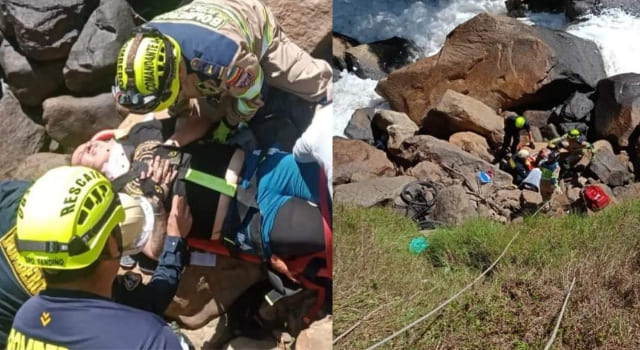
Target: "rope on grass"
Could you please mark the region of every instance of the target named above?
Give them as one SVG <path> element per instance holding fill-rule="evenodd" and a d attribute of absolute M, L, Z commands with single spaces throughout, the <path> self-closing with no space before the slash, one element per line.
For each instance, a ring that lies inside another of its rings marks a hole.
<path fill-rule="evenodd" d="M 544 349 L 545 350 L 549 350 L 554 341 L 562 319 L 564 313 L 566 309 L 567 303 L 575 283 L 576 278 L 574 277 L 572 282 L 569 288 L 559 315 L 554 329 L 551 337 L 548 341 Z"/>
<path fill-rule="evenodd" d="M 506 253 L 511 244 L 512 244 L 519 235 L 521 231 L 517 231 L 514 235 L 502 252 L 494 262 L 477 277 L 470 283 L 447 300 L 427 314 L 419 318 L 410 324 L 379 342 L 368 348 L 365 350 L 371 350 L 375 349 L 391 340 L 401 334 L 412 328 L 419 323 L 425 320 L 435 314 L 471 287 L 478 281 L 484 277 L 488 272 L 492 270 L 495 266 L 502 258 Z"/>

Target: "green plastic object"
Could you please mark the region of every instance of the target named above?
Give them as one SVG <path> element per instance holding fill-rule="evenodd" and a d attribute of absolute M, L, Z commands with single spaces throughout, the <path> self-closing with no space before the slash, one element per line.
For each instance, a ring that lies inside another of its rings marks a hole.
<path fill-rule="evenodd" d="M 409 246 L 409 251 L 414 254 L 419 254 L 423 252 L 426 248 L 428 248 L 429 244 L 425 237 L 415 237 L 417 238 L 413 238 Z"/>

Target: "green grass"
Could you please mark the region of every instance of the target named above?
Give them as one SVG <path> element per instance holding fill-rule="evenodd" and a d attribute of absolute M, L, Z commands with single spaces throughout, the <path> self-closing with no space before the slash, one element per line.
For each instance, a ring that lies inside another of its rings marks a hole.
<path fill-rule="evenodd" d="M 640 341 L 640 202 L 632 202 L 624 205 L 613 206 L 593 216 L 572 215 L 557 219 L 540 216 L 527 218 L 520 224 L 503 225 L 485 220 L 474 220 L 461 226 L 436 230 L 428 236 L 429 248 L 418 256 L 408 252 L 409 241 L 420 234 L 411 221 L 385 208 L 362 208 L 337 206 L 334 215 L 334 332 L 336 337 L 380 305 L 385 305 L 335 345 L 338 349 L 361 349 L 372 345 L 430 311 L 470 282 L 494 261 L 516 232 L 521 232 L 504 257 L 490 274 L 436 315 L 387 344 L 387 348 L 432 349 L 541 349 L 549 337 L 571 280 L 575 275 L 576 283 L 555 344 L 554 349 L 640 349 Z"/>

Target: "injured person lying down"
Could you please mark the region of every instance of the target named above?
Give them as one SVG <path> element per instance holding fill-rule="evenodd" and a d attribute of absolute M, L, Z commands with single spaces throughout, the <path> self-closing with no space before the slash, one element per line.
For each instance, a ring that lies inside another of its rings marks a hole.
<path fill-rule="evenodd" d="M 146 121 L 133 126 L 125 137 L 89 141 L 79 146 L 72 155 L 72 164 L 88 166 L 101 171 L 111 180 L 115 189 L 136 196 L 143 196 L 165 204 L 172 194 L 184 195 L 191 209 L 193 223 L 189 239 L 224 240 L 228 248 L 237 252 L 260 256 L 265 261 L 269 261 L 275 270 L 296 281 L 282 265 L 284 260 L 325 250 L 325 230 L 320 204 L 321 196 L 328 196 L 326 186 L 321 185 L 321 169 L 317 163 L 298 163 L 291 154 L 272 149 L 245 154 L 242 149 L 208 140 L 200 140 L 179 148 L 162 144 L 173 132 L 173 119 Z"/>

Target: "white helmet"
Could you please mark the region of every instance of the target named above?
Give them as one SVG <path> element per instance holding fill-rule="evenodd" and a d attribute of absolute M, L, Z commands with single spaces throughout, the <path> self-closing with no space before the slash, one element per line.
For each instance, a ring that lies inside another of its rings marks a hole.
<path fill-rule="evenodd" d="M 522 149 L 518 151 L 517 156 L 519 158 L 524 159 L 528 158 L 530 154 L 528 150 L 524 149 Z"/>
<path fill-rule="evenodd" d="M 122 236 L 123 255 L 133 255 L 139 253 L 145 245 L 153 233 L 156 222 L 156 217 L 154 207 L 150 201 L 144 197 L 136 196 L 135 198 L 127 194 L 119 193 L 120 201 L 125 212 L 125 219 L 120 225 Z"/>

